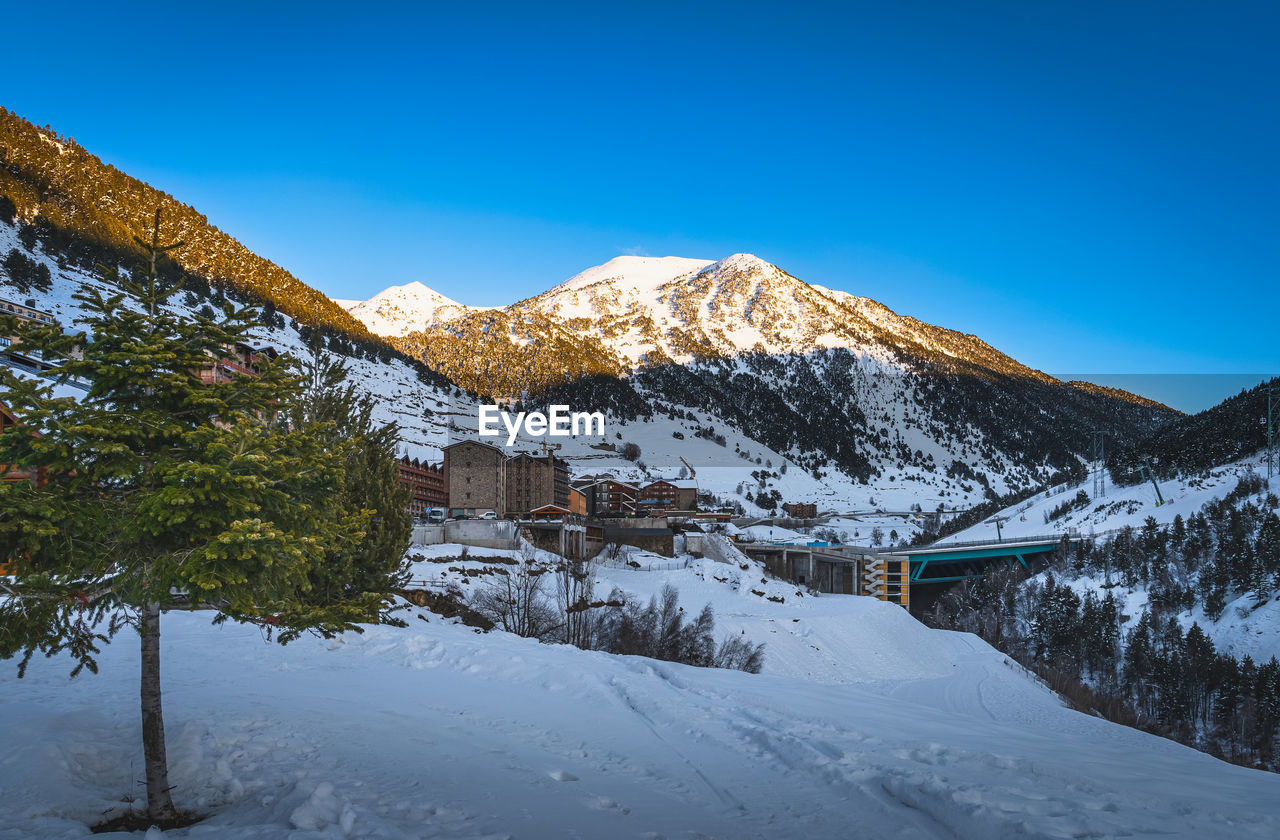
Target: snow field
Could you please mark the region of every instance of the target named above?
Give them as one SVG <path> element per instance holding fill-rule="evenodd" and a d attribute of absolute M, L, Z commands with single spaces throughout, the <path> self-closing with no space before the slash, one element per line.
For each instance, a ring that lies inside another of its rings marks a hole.
<path fill-rule="evenodd" d="M 164 628 L 166 707 L 176 797 L 184 806 L 212 812 L 210 819 L 173 836 L 246 838 L 307 837 L 903 837 L 1108 837 L 1148 831 L 1176 837 L 1273 837 L 1280 828 L 1280 777 L 1228 765 L 1176 744 L 1077 714 L 971 636 L 927 631 L 892 604 L 832 596 L 804 601 L 813 640 L 834 637 L 837 616 L 862 627 L 836 659 L 897 637 L 900 646 L 879 665 L 851 665 L 838 685 L 772 671 L 753 675 L 581 651 L 463 627 L 414 609 L 407 628 L 378 627 L 330 641 L 306 638 L 284 648 L 265 643 L 254 627 L 209 627 L 207 613 L 169 613 Z M 64 663 L 37 660 L 23 682 L 4 673 L 0 709 L 7 724 L 0 734 L 0 839 L 77 837 L 127 795 L 139 796 L 140 741 L 136 699 L 137 654 L 129 638 L 104 651 L 101 674 L 68 682 Z M 771 639 L 771 657 L 783 660 L 799 646 Z M 726 590 L 721 602 L 757 602 L 704 581 Z M 681 595 L 687 605 L 702 600 L 692 587 Z"/>

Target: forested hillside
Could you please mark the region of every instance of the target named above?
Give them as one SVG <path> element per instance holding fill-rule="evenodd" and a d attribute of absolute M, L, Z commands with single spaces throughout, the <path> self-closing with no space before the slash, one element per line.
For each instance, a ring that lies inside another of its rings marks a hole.
<path fill-rule="evenodd" d="M 23 222 L 23 242 L 29 246 L 37 240 L 69 263 L 88 270 L 100 262 L 117 262 L 129 270 L 141 253 L 132 237 L 150 227 L 150 219 L 156 208 L 162 208 L 170 235 L 187 243 L 174 257 L 181 269 L 208 286 L 235 289 L 313 327 L 335 331 L 362 342 L 383 344 L 357 320 L 319 291 L 309 287 L 281 267 L 253 253 L 234 238 L 208 222 L 206 216 L 169 195 L 101 161 L 70 138 L 61 136 L 49 128 L 40 128 L 0 106 L 0 195 L 9 198 Z"/>
<path fill-rule="evenodd" d="M 1108 457 L 1108 468 L 1113 481 L 1119 484 L 1133 484 L 1141 480 L 1139 465 L 1148 463 L 1159 477 L 1168 478 L 1198 473 L 1217 465 L 1236 460 L 1264 448 L 1267 442 L 1265 419 L 1268 411 L 1268 388 L 1278 388 L 1275 398 L 1280 405 L 1280 376 L 1241 392 L 1206 410 L 1193 415 L 1174 419 L 1129 446 L 1115 447 Z"/>

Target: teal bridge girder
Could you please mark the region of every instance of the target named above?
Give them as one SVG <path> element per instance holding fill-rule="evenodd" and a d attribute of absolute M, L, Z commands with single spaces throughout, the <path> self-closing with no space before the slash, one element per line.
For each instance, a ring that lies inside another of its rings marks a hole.
<path fill-rule="evenodd" d="M 983 576 L 993 563 L 1000 562 L 1007 565 L 1018 564 L 1029 570 L 1028 558 L 1052 552 L 1062 544 L 1062 536 L 1031 540 L 1011 539 L 1006 542 L 923 546 L 888 552 L 893 556 L 907 559 L 909 563 L 909 577 L 911 584 L 950 583 Z M 1075 542 L 1079 538 L 1067 538 Z"/>

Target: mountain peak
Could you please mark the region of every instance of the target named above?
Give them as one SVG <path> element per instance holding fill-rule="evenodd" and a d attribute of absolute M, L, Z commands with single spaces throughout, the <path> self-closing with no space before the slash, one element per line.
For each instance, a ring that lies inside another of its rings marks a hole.
<path fill-rule="evenodd" d="M 698 271 L 712 265 L 712 261 L 671 256 L 659 257 L 625 255 L 615 257 L 603 264 L 582 271 L 554 287 L 551 292 L 569 292 L 609 281 L 620 289 L 633 289 L 644 290 L 653 289 L 679 276 Z"/>
<path fill-rule="evenodd" d="M 734 253 L 718 261 L 715 265 L 716 267 L 735 268 L 776 268 L 771 264 L 753 254 L 747 253 Z"/>
<path fill-rule="evenodd" d="M 412 281 L 402 285 L 391 286 L 366 301 L 340 301 L 341 305 L 349 312 L 368 326 L 371 331 L 379 335 L 402 336 L 460 316 L 470 309 L 419 281 Z"/>
<path fill-rule="evenodd" d="M 776 277 L 780 278 L 789 276 L 776 266 L 751 253 L 734 253 L 703 269 L 701 273 L 706 274 L 723 275 L 727 278 L 731 277 L 738 280 L 765 280 Z"/>

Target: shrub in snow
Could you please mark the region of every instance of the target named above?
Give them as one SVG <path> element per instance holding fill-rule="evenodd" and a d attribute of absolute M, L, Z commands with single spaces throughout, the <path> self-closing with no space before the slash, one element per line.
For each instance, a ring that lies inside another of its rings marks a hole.
<path fill-rule="evenodd" d="M 661 591 L 661 598 L 653 597 L 646 606 L 628 598 L 619 590 L 614 590 L 609 599 L 620 604 L 607 609 L 601 618 L 596 632 L 598 649 L 615 654 L 638 655 L 702 667 L 732 668 L 758 674 L 763 664 L 764 644 L 754 645 L 744 638 L 732 637 L 716 646 L 714 638 L 714 612 L 708 603 L 693 621 L 686 622 L 684 611 L 680 608 L 678 591 L 669 584 Z"/>

